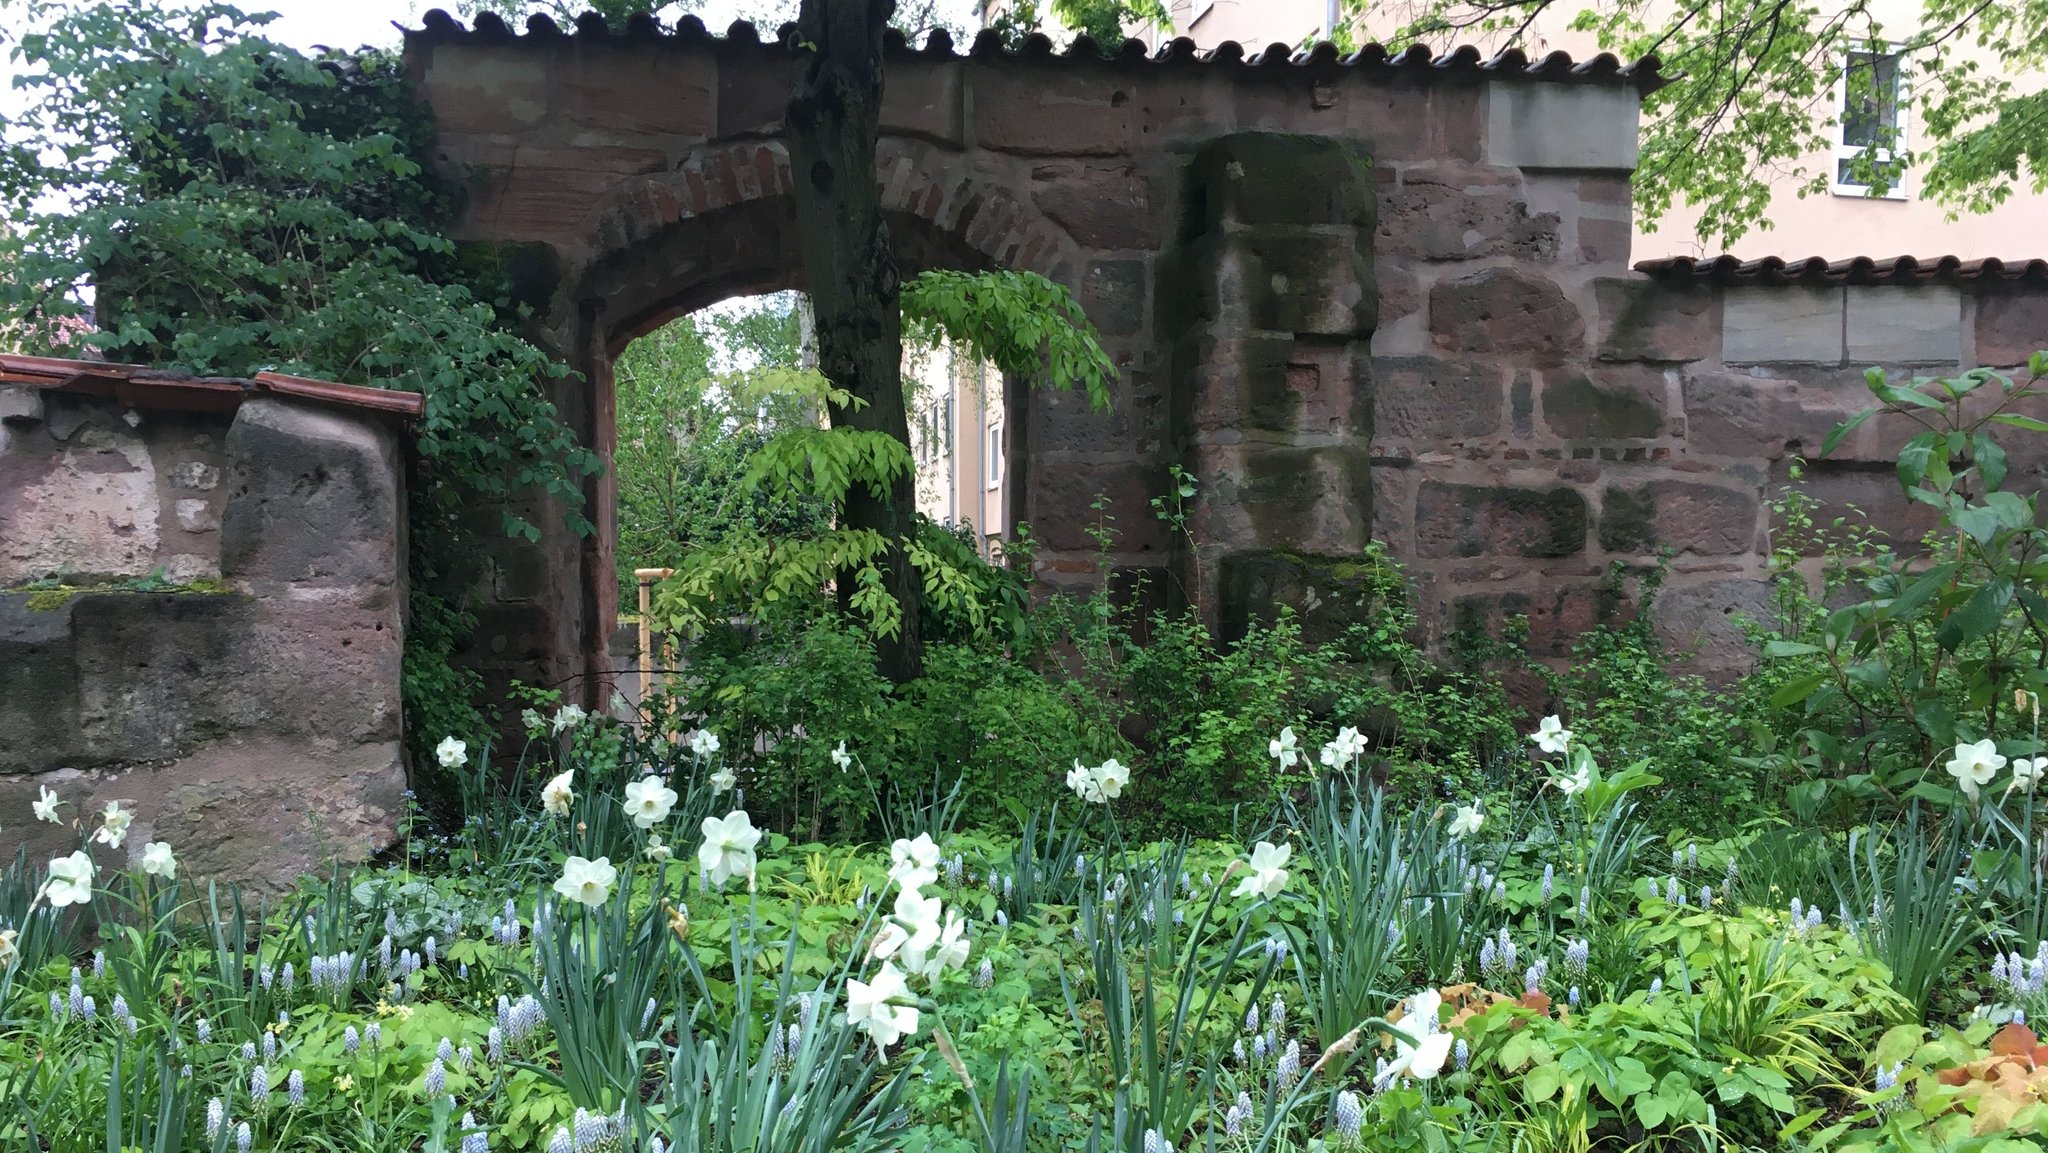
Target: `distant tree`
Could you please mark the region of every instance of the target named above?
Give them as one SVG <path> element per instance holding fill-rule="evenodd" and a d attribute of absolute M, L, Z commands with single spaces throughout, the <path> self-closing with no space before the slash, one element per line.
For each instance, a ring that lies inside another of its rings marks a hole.
<path fill-rule="evenodd" d="M 1701 211 L 1700 232 L 1730 244 L 1767 218 L 1773 179 L 1794 178 L 1802 196 L 1827 191 L 1831 177 L 1847 176 L 1879 195 L 1914 169 L 1918 190 L 1959 212 L 1987 212 L 2019 190 L 2048 191 L 2048 92 L 2038 80 L 2048 63 L 2048 0 L 1923 0 L 1916 18 L 1887 23 L 1866 0 L 1825 0 L 1809 4 L 1756 0 L 1426 0 L 1402 6 L 1343 0 L 1353 19 L 1387 28 L 1395 44 L 1479 34 L 1528 48 L 1536 19 L 1554 12 L 1625 58 L 1657 54 L 1673 83 L 1646 97 L 1641 161 L 1633 184 L 1638 216 L 1654 224 L 1681 198 Z M 1865 148 L 1839 172 L 1834 143 L 1843 117 L 1835 95 L 1846 74 L 1849 137 Z"/>

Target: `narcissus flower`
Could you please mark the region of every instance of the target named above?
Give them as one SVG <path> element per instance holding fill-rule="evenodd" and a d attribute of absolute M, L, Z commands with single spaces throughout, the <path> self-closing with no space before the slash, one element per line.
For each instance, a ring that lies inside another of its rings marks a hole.
<path fill-rule="evenodd" d="M 1558 754 L 1565 752 L 1574 736 L 1573 732 L 1563 726 L 1560 717 L 1556 715 L 1545 716 L 1540 722 L 1536 731 L 1530 735 L 1530 739 L 1545 753 Z"/>
<path fill-rule="evenodd" d="M 1248 860 L 1248 872 L 1235 889 L 1233 896 L 1254 895 L 1270 899 L 1278 895 L 1284 888 L 1289 875 L 1284 866 L 1291 856 L 1291 844 L 1277 846 L 1261 840 L 1254 847 Z"/>
<path fill-rule="evenodd" d="M 1281 769 L 1291 768 L 1300 761 L 1300 752 L 1296 735 L 1290 726 L 1282 728 L 1278 737 L 1269 741 L 1269 755 L 1276 760 Z"/>
<path fill-rule="evenodd" d="M 2013 776 L 2008 792 L 2016 789 L 2024 793 L 2031 793 L 2048 770 L 2048 757 L 2032 758 L 2014 758 L 2011 764 Z"/>
<path fill-rule="evenodd" d="M 732 791 L 737 785 L 736 775 L 728 768 L 722 767 L 709 775 L 708 782 L 714 795 Z"/>
<path fill-rule="evenodd" d="M 40 786 L 39 791 L 39 799 L 31 804 L 35 817 L 39 820 L 51 823 L 62 823 L 57 811 L 61 802 L 56 793 L 47 786 Z"/>
<path fill-rule="evenodd" d="M 734 810 L 723 818 L 706 817 L 701 825 L 705 840 L 699 850 L 699 862 L 712 885 L 721 886 L 730 878 L 737 875 L 753 876 L 756 866 L 755 847 L 761 836 L 761 832 L 753 827 L 749 815 L 743 810 Z"/>
<path fill-rule="evenodd" d="M 1953 757 L 1946 763 L 1946 771 L 1955 778 L 1961 791 L 1973 802 L 1978 798 L 1981 787 L 1990 782 L 2007 763 L 2007 759 L 1997 752 L 1995 740 L 1987 738 L 1973 743 L 1957 743 Z"/>
<path fill-rule="evenodd" d="M 656 776 L 650 775 L 625 787 L 624 809 L 635 825 L 642 829 L 649 829 L 668 817 L 679 796 Z"/>
<path fill-rule="evenodd" d="M 43 890 L 52 907 L 62 908 L 74 904 L 85 904 L 91 900 L 93 893 L 94 865 L 89 855 L 81 849 L 66 857 L 52 860 L 48 867 L 48 879 Z"/>
<path fill-rule="evenodd" d="M 699 729 L 690 737 L 689 746 L 692 753 L 699 757 L 708 757 L 720 752 L 721 744 L 717 734 L 708 729 Z"/>
<path fill-rule="evenodd" d="M 117 849 L 123 844 L 132 820 L 132 814 L 121 808 L 118 802 L 108 802 L 103 812 L 103 824 L 96 832 L 93 839 Z"/>
<path fill-rule="evenodd" d="M 1458 807 L 1448 829 L 1450 835 L 1454 837 L 1462 837 L 1476 834 L 1482 826 L 1484 819 L 1479 802 L 1475 802 L 1471 805 Z"/>
<path fill-rule="evenodd" d="M 555 714 L 552 721 L 553 733 L 561 734 L 574 728 L 585 720 L 589 714 L 580 705 L 570 704 L 561 707 Z"/>
<path fill-rule="evenodd" d="M 914 1003 L 908 1004 L 910 992 L 903 975 L 892 962 L 884 961 L 871 983 L 850 979 L 847 984 L 847 1022 L 867 1032 L 879 1048 L 885 1051 L 904 1037 L 917 1031 L 921 1014 Z"/>
<path fill-rule="evenodd" d="M 549 780 L 543 788 L 542 797 L 544 808 L 551 816 L 562 817 L 567 816 L 574 799 L 574 792 L 572 787 L 573 769 L 561 773 Z"/>
<path fill-rule="evenodd" d="M 604 904 L 611 894 L 617 875 L 616 869 L 605 856 L 592 860 L 577 856 L 570 856 L 565 863 L 562 877 L 554 883 L 553 889 L 565 898 L 593 907 Z"/>
<path fill-rule="evenodd" d="M 436 746 L 435 753 L 438 763 L 445 768 L 456 768 L 466 763 L 466 743 L 452 736 L 448 736 Z"/>
<path fill-rule="evenodd" d="M 1335 739 L 1325 745 L 1318 756 L 1324 767 L 1340 768 L 1351 763 L 1362 756 L 1367 746 L 1366 738 L 1354 726 L 1344 726 L 1338 733 Z"/>
<path fill-rule="evenodd" d="M 145 873 L 161 877 L 167 880 L 175 879 L 177 864 L 171 847 L 167 842 L 155 841 L 145 845 L 142 857 L 142 867 Z"/>
<path fill-rule="evenodd" d="M 937 880 L 941 851 L 928 833 L 921 833 L 914 839 L 898 839 L 891 845 L 891 863 L 889 878 L 906 889 L 918 889 Z"/>
<path fill-rule="evenodd" d="M 843 772 L 850 768 L 854 758 L 847 750 L 846 742 L 842 739 L 830 754 L 831 759 L 837 768 Z"/>

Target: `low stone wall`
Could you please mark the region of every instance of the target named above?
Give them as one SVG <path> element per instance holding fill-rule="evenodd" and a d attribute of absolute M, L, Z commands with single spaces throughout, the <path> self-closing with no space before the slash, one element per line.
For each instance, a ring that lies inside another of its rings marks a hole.
<path fill-rule="evenodd" d="M 399 429 L 377 414 L 290 396 L 195 393 L 196 410 L 48 388 L 0 386 L 0 734 L 0 856 L 25 843 L 35 858 L 71 852 L 77 833 L 30 818 L 30 804 L 47 787 L 64 799 L 67 823 L 117 800 L 136 816 L 122 849 L 92 846 L 101 866 L 122 866 L 152 840 L 167 840 L 193 874 L 273 886 L 330 860 L 357 861 L 392 844 L 404 803 L 399 697 L 403 609 L 405 456 Z M 180 396 L 174 384 L 155 387 L 154 401 Z"/>

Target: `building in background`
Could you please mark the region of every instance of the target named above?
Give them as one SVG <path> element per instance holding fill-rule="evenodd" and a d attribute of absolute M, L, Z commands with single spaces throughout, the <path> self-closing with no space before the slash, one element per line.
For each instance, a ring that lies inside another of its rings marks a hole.
<path fill-rule="evenodd" d="M 1005 427 L 1001 377 L 993 367 L 947 344 L 906 354 L 904 370 L 912 446 L 917 472 L 918 511 L 948 527 L 970 527 L 985 558 L 998 559 L 1011 527 L 1005 486 Z"/>

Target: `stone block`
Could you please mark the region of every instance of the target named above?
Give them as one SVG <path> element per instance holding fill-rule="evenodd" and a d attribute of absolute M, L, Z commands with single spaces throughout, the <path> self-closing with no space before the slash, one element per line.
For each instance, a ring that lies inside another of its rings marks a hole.
<path fill-rule="evenodd" d="M 1845 358 L 1844 320 L 1845 298 L 1844 289 L 1797 286 L 1768 286 L 1764 287 L 1733 287 L 1723 290 L 1723 324 L 1722 359 L 1729 364 L 1774 363 L 1840 364 Z"/>
<path fill-rule="evenodd" d="M 0 587 L 58 575 L 84 579 L 146 576 L 156 565 L 162 535 L 158 472 L 144 430 L 128 426 L 112 403 L 68 401 L 63 407 L 52 406 L 51 420 L 40 426 L 11 426 L 0 446 Z M 52 439 L 61 422 L 70 425 L 65 440 Z"/>
<path fill-rule="evenodd" d="M 1106 69 L 1082 69 L 1017 62 L 1001 66 L 975 69 L 965 82 L 971 90 L 971 136 L 976 147 L 1004 153 L 1046 156 L 1118 156 L 1130 152 L 1135 141 L 1129 75 Z"/>
<path fill-rule="evenodd" d="M 1371 535 L 1372 501 L 1370 456 L 1363 443 L 1310 448 L 1254 443 L 1237 446 L 1193 446 L 1187 466 L 1204 480 L 1205 491 L 1197 503 L 1194 534 L 1199 540 L 1232 542 L 1230 548 L 1217 550 L 1215 555 L 1242 548 L 1279 549 L 1315 552 L 1348 552 L 1364 548 Z"/>
<path fill-rule="evenodd" d="M 1133 165 L 1063 162 L 1038 166 L 1032 169 L 1031 196 L 1042 212 L 1083 247 L 1100 250 L 1150 250 L 1159 245 L 1163 215 L 1154 195 L 1152 178 Z"/>
<path fill-rule="evenodd" d="M 719 72 L 710 53 L 700 50 L 647 51 L 643 45 L 575 37 L 551 56 L 550 76 L 556 114 L 578 128 L 623 136 L 660 136 L 674 138 L 677 143 L 709 137 L 716 131 L 713 80 Z"/>
<path fill-rule="evenodd" d="M 1962 306 L 1960 294 L 1954 286 L 1937 285 L 1921 287 L 1853 286 L 1846 289 L 1846 357 L 1855 364 L 1931 364 L 1955 367 L 1962 358 L 1961 325 Z"/>
<path fill-rule="evenodd" d="M 1797 489 L 1817 503 L 1811 514 L 1818 531 L 1811 539 L 1782 538 L 1785 527 L 1774 515 L 1770 529 L 1783 543 L 1798 548 L 1803 555 L 1819 555 L 1829 546 L 1847 546 L 1860 539 L 1879 538 L 1904 555 L 1920 555 L 1922 538 L 1939 522 L 1933 508 L 1907 498 L 1890 463 L 1840 463 L 1832 461 L 1809 461 Z M 1773 491 L 1791 483 L 1783 466 L 1773 471 Z"/>
<path fill-rule="evenodd" d="M 1687 442 L 1692 452 L 1710 455 L 1778 460 L 1790 454 L 1816 455 L 1832 427 L 1853 415 L 1869 397 L 1860 388 L 1844 391 L 1782 379 L 1703 373 L 1686 375 L 1683 382 Z M 1856 453 L 1859 441 L 1844 443 L 1836 455 Z"/>
<path fill-rule="evenodd" d="M 1584 264 L 1626 264 L 1631 254 L 1633 235 L 1632 222 L 1626 219 L 1609 219 L 1581 216 L 1577 225 L 1578 241 L 1577 260 Z"/>
<path fill-rule="evenodd" d="M 1538 363 L 1558 363 L 1582 352 L 1585 326 L 1579 312 L 1554 282 L 1530 272 L 1510 267 L 1494 267 L 1432 285 L 1429 302 L 1429 328 L 1434 346 L 1447 351 L 1522 356 Z"/>
<path fill-rule="evenodd" d="M 1605 360 L 1672 362 L 1708 359 L 1719 353 L 1721 332 L 1721 299 L 1718 290 L 1692 285 L 1671 285 L 1641 277 L 1605 278 L 1593 281 L 1596 299 L 1598 356 Z"/>
<path fill-rule="evenodd" d="M 404 462 L 394 434 L 373 419 L 260 396 L 243 402 L 226 438 L 232 461 L 230 492 L 221 520 L 221 568 L 225 578 L 253 591 L 292 586 L 350 590 L 367 602 L 382 602 L 392 597 L 403 576 Z"/>
<path fill-rule="evenodd" d="M 547 56 L 533 52 L 508 52 L 494 45 L 438 43 L 429 58 L 423 83 L 424 95 L 433 108 L 436 129 L 444 139 L 465 134 L 498 134 L 516 131 L 539 124 L 548 116 Z"/>
<path fill-rule="evenodd" d="M 1449 261 L 1501 256 L 1527 261 L 1554 261 L 1558 255 L 1560 222 L 1556 213 L 1531 214 L 1522 197 L 1518 173 L 1429 166 L 1403 170 L 1399 187 L 1382 192 L 1377 240 L 1380 255 L 1407 256 L 1426 261 Z"/>
<path fill-rule="evenodd" d="M 1369 336 L 1376 325 L 1377 294 L 1370 256 L 1345 242 L 1347 237 L 1318 232 L 1300 233 L 1275 231 L 1250 232 L 1232 237 L 1231 247 L 1242 255 L 1250 327 L 1269 331 L 1336 336 Z"/>
<path fill-rule="evenodd" d="M 962 68 L 958 63 L 927 63 L 917 67 L 890 67 L 884 88 L 880 122 L 881 133 L 942 141 L 957 147 L 962 140 Z"/>
<path fill-rule="evenodd" d="M 1769 582 L 1761 579 L 1727 578 L 1682 583 L 1672 582 L 1659 589 L 1648 611 L 1652 623 L 1670 652 L 1692 669 L 1717 682 L 1754 669 L 1759 651 L 1752 647 L 1744 631 L 1745 622 L 1770 626 L 1774 620 Z"/>
<path fill-rule="evenodd" d="M 1510 557 L 1555 558 L 1574 555 L 1585 549 L 1589 519 L 1586 501 L 1578 491 L 1564 485 L 1543 489 L 1454 484 L 1431 480 L 1421 483 L 1414 520 L 1418 555 L 1429 558 L 1462 557 Z"/>
<path fill-rule="evenodd" d="M 1543 372 L 1542 406 L 1545 423 L 1554 435 L 1571 440 L 1653 439 L 1665 436 L 1668 387 L 1663 369 L 1628 365 L 1585 369 L 1567 368 Z"/>
<path fill-rule="evenodd" d="M 0 775 L 0 811 L 26 813 L 42 787 L 49 787 L 76 812 L 89 812 L 117 799 L 135 815 L 123 849 L 89 846 L 99 868 L 131 868 L 150 840 L 170 842 L 179 859 L 182 877 L 238 884 L 256 893 L 282 893 L 302 875 L 360 863 L 395 844 L 399 819 L 405 813 L 405 774 L 397 741 L 336 749 L 259 736 L 253 739 L 204 748 L 165 764 L 97 770 L 66 769 L 27 775 Z M 60 855 L 76 847 L 76 836 L 68 827 L 36 823 L 9 827 L 36 860 Z"/>
<path fill-rule="evenodd" d="M 1634 170 L 1638 157 L 1639 94 L 1623 87 L 1495 80 L 1486 85 L 1486 139 L 1482 155 L 1487 163 L 1525 169 Z"/>
<path fill-rule="evenodd" d="M 1386 608 L 1375 593 L 1376 583 L 1384 577 L 1384 567 L 1363 555 L 1333 556 L 1280 551 L 1251 551 L 1228 554 L 1220 561 L 1218 618 L 1220 638 L 1228 642 L 1242 638 L 1254 622 L 1269 625 L 1280 619 L 1283 610 L 1289 610 L 1307 644 L 1322 644 L 1339 640 L 1353 624 L 1371 624 Z"/>
<path fill-rule="evenodd" d="M 1599 546 L 1609 553 L 1650 554 L 1663 549 L 1704 556 L 1745 555 L 1759 550 L 1759 493 L 1755 490 L 1678 480 L 1660 480 L 1632 486 L 1610 485 L 1603 494 L 1598 530 Z"/>
<path fill-rule="evenodd" d="M 1375 260 L 1375 267 L 1378 295 L 1377 325 L 1381 327 L 1415 314 L 1421 309 L 1423 301 L 1419 282 L 1412 272 L 1386 260 Z"/>
<path fill-rule="evenodd" d="M 1150 276 L 1146 261 L 1133 260 L 1095 260 L 1087 263 L 1077 298 L 1088 320 L 1105 336 L 1126 336 L 1138 333 L 1147 322 L 1149 301 L 1147 289 Z"/>
<path fill-rule="evenodd" d="M 1465 440 L 1495 436 L 1501 428 L 1504 372 L 1500 367 L 1423 357 L 1378 359 L 1375 364 L 1376 388 L 1374 411 L 1374 430 L 1379 437 L 1433 442 Z"/>
<path fill-rule="evenodd" d="M 1334 139 L 1269 132 L 1244 132 L 1222 137 L 1203 149 L 1190 164 L 1189 179 L 1197 194 L 1198 223 L 1209 229 L 1224 221 L 1247 225 L 1336 225 L 1370 233 L 1374 225 L 1376 202 L 1370 161 Z"/>
<path fill-rule="evenodd" d="M 1976 364 L 1989 366 L 2012 367 L 2026 364 L 2033 352 L 2048 349 L 2048 291 L 2038 286 L 2002 284 L 1981 287 L 1976 300 L 1974 332 Z"/>
<path fill-rule="evenodd" d="M 1092 507 L 1099 496 L 1104 499 L 1119 535 L 1115 548 L 1122 553 L 1167 553 L 1170 542 L 1152 512 L 1150 500 L 1164 494 L 1168 474 L 1163 464 L 1129 460 L 1087 460 L 1046 456 L 1033 459 L 1027 477 L 1027 506 L 1035 511 L 1031 519 L 1035 539 L 1047 550 L 1090 553 L 1098 547 L 1089 533 L 1098 523 Z"/>
<path fill-rule="evenodd" d="M 42 390 L 23 386 L 0 385 L 0 426 L 10 426 L 23 427 L 42 422 L 44 407 Z"/>
<path fill-rule="evenodd" d="M 1612 590 L 1594 580 L 1555 580 L 1536 588 L 1474 591 L 1452 590 L 1440 600 L 1444 633 L 1473 632 L 1496 639 L 1504 634 L 1514 617 L 1527 621 L 1527 649 L 1534 656 L 1548 658 L 1569 657 L 1576 639 L 1598 625 L 1618 619 L 1625 609 Z"/>

